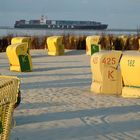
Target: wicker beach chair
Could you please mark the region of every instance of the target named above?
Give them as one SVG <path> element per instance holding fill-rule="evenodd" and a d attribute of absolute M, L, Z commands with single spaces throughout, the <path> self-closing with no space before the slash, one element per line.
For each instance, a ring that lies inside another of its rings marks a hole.
<path fill-rule="evenodd" d="M 15 104 L 16 104 L 19 91 L 19 87 L 20 83 L 19 79 L 15 77 L 5 76 L 1 76 L 0 74 L 0 140 L 8 140 L 9 138 L 11 127 L 12 118 L 14 109 L 15 108 Z"/>

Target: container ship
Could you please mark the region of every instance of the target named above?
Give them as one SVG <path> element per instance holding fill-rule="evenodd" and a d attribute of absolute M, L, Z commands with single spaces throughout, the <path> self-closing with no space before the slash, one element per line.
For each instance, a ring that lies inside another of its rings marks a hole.
<path fill-rule="evenodd" d="M 106 24 L 102 24 L 101 22 L 91 21 L 82 21 L 66 20 L 49 20 L 43 16 L 42 16 L 40 20 L 28 20 L 30 21 L 24 20 L 20 20 L 15 22 L 14 27 L 17 28 L 22 28 L 39 29 L 90 29 L 99 30 L 103 30 L 107 29 L 108 25 Z"/>

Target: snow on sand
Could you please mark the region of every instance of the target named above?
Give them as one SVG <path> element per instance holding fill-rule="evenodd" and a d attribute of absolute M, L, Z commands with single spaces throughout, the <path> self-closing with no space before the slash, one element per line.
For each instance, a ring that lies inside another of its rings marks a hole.
<path fill-rule="evenodd" d="M 22 101 L 19 107 L 15 110 L 14 115 L 16 122 L 16 126 L 12 129 L 11 133 L 10 140 L 140 140 L 140 99 L 126 99 L 121 97 L 104 95 L 96 95 L 90 92 L 91 79 L 90 62 L 90 56 L 86 56 L 84 51 L 77 51 L 75 50 L 71 51 L 67 51 L 64 56 L 48 56 L 46 50 L 31 50 L 32 59 L 33 63 L 33 71 L 31 72 L 22 73 L 9 71 L 9 65 L 6 53 L 1 53 L 0 56 L 1 63 L 0 64 L 0 72 L 4 75 L 12 75 L 17 76 L 21 79 L 21 83 Z"/>

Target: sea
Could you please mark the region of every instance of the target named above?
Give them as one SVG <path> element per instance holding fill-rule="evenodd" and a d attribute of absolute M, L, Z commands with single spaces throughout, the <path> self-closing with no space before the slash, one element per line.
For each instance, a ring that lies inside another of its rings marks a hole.
<path fill-rule="evenodd" d="M 0 37 L 11 35 L 14 36 L 22 36 L 20 35 L 25 36 L 23 35 L 30 36 L 42 36 L 59 35 L 68 35 L 66 34 L 73 35 L 80 35 L 78 36 L 85 35 L 91 35 L 98 34 L 98 35 L 102 34 L 106 34 L 123 35 L 136 35 L 138 34 L 138 30 L 122 29 L 115 29 L 99 30 L 79 30 L 71 29 L 73 30 L 67 29 L 64 30 L 60 29 L 62 30 L 56 29 L 19 29 L 11 27 L 0 27 Z"/>

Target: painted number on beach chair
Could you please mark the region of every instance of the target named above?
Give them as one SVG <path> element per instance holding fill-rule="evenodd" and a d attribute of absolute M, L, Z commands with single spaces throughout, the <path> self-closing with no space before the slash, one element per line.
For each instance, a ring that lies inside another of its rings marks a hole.
<path fill-rule="evenodd" d="M 102 61 L 103 64 L 112 65 L 114 65 L 116 62 L 116 58 L 115 57 L 111 58 L 108 57 L 108 58 L 105 57 Z"/>
<path fill-rule="evenodd" d="M 93 63 L 96 64 L 98 63 L 98 57 L 94 57 L 93 59 Z"/>
<path fill-rule="evenodd" d="M 128 66 L 130 67 L 134 67 L 135 65 L 135 60 L 128 60 Z"/>

